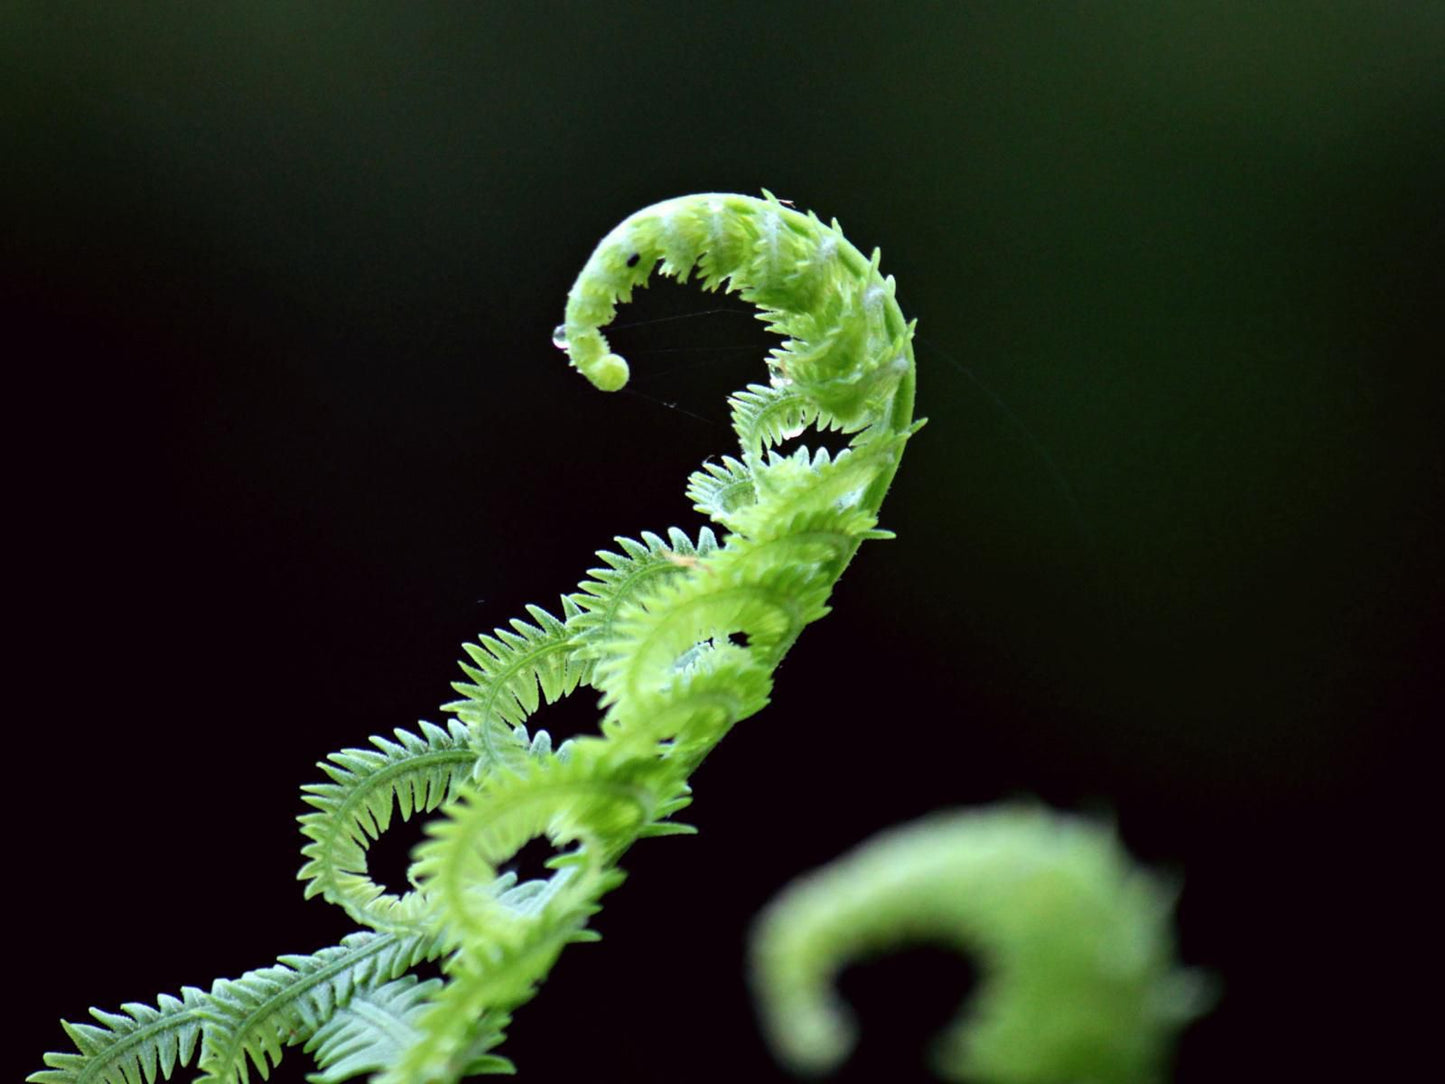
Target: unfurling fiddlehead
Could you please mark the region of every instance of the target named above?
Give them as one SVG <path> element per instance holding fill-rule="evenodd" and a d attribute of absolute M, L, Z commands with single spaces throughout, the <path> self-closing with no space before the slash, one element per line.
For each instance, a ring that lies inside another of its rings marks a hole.
<path fill-rule="evenodd" d="M 844 965 L 906 942 L 938 941 L 980 961 L 984 975 L 974 1004 L 935 1043 L 934 1066 L 943 1079 L 988 1084 L 1052 1084 L 1059 1081 L 1127 1084 L 1161 1079 L 1173 1035 L 1208 1002 L 1200 975 L 1174 968 L 1170 922 L 1172 893 L 1132 863 L 1109 829 L 1028 806 L 936 814 L 874 837 L 850 854 L 793 882 L 758 918 L 752 939 L 753 981 L 767 1034 L 780 1060 L 802 1073 L 825 1073 L 845 1059 L 854 1042 L 853 1025 L 831 984 Z"/>
<path fill-rule="evenodd" d="M 446 1084 L 471 1073 L 511 1071 L 510 1061 L 493 1053 L 514 1009 L 529 999 L 567 943 L 597 939 L 587 922 L 622 876 L 617 862 L 638 838 L 693 831 L 670 818 L 690 802 L 689 775 L 731 727 L 767 704 L 775 667 L 806 625 L 826 614 L 831 589 L 864 540 L 884 537 L 876 516 L 915 424 L 912 331 L 895 302 L 893 280 L 845 240 L 839 228 L 767 198 L 708 193 L 662 202 L 632 215 L 602 240 L 573 286 L 554 341 L 596 387 L 615 391 L 628 381 L 628 363 L 610 350 L 601 330 L 653 271 L 740 293 L 784 341 L 768 355 L 769 379 L 730 398 L 738 451 L 692 474 L 687 496 L 719 528 L 619 540 L 553 614 L 538 607 L 468 647 L 450 721 L 336 753 L 320 765 L 330 781 L 303 788 L 306 892 L 342 906 L 364 929 L 311 956 L 282 956 L 275 965 L 115 1014 L 92 1011 L 99 1024 L 64 1025 L 79 1051 L 48 1056 L 35 1084 L 152 1084 L 198 1054 L 203 1084 L 246 1084 L 252 1067 L 265 1078 L 288 1045 L 304 1043 L 318 1061 L 317 1084 L 374 1072 L 380 1084 Z M 1012 810 L 935 821 L 894 834 L 790 893 L 763 921 L 755 968 L 768 1026 L 785 1060 L 802 1070 L 824 1068 L 844 1057 L 849 1038 L 827 982 L 848 955 L 914 935 L 946 938 L 985 958 L 979 1022 L 950 1033 L 940 1062 L 947 1075 L 993 1081 L 1146 1080 L 1191 1003 L 1169 961 L 1165 893 L 1126 866 L 1111 840 L 1095 830 Z M 370 877 L 366 853 L 394 817 L 437 813 L 410 869 L 411 891 L 390 894 Z M 554 748 L 547 732 L 527 733 L 535 711 L 586 686 L 601 692 L 599 731 Z M 549 879 L 520 882 L 503 867 L 538 836 L 558 849 Z M 779 447 L 808 428 L 842 431 L 850 443 L 840 454 Z M 440 959 L 444 979 L 418 983 L 408 970 Z"/>
<path fill-rule="evenodd" d="M 596 387 L 614 391 L 627 381 L 627 363 L 610 351 L 600 329 L 654 270 L 684 279 L 696 266 L 704 288 L 737 291 L 785 341 L 768 357 L 769 383 L 751 385 L 731 400 L 739 454 L 694 473 L 687 493 L 724 533 L 620 540 L 554 615 L 538 608 L 469 648 L 453 722 L 337 753 L 321 766 L 331 780 L 305 789 L 303 880 L 369 929 L 309 957 L 285 956 L 275 965 L 149 1006 L 125 1005 L 125 1015 L 93 1012 L 100 1025 L 66 1025 L 79 1052 L 48 1055 L 36 1084 L 149 1084 L 198 1054 L 205 1081 L 245 1084 L 252 1066 L 265 1077 L 289 1044 L 305 1043 L 318 1054 L 324 1084 L 376 1070 L 384 1084 L 433 1084 L 510 1066 L 493 1053 L 510 1011 L 528 999 L 567 942 L 596 939 L 586 926 L 602 895 L 621 880 L 618 860 L 639 837 L 691 831 L 669 818 L 690 802 L 687 777 L 731 727 L 767 704 L 774 669 L 806 624 L 824 615 L 832 587 L 864 539 L 884 537 L 875 519 L 914 424 L 912 330 L 894 300 L 894 283 L 831 226 L 772 199 L 707 193 L 666 201 L 632 215 L 603 239 L 572 288 L 555 340 Z M 411 867 L 412 891 L 386 893 L 367 873 L 367 848 L 392 821 L 393 801 L 402 818 L 441 809 Z M 530 737 L 524 723 L 537 709 L 586 685 L 601 692 L 600 732 L 553 748 L 544 731 Z M 521 883 L 501 869 L 528 841 L 541 835 L 559 850 L 549 879 Z M 842 453 L 776 448 L 809 426 L 843 431 L 852 439 Z M 427 958 L 442 960 L 442 984 L 398 984 L 405 972 Z"/>

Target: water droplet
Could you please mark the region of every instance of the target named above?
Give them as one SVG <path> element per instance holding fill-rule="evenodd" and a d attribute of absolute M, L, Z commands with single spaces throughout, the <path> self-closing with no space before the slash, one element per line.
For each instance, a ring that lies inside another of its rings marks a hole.
<path fill-rule="evenodd" d="M 566 350 L 568 345 L 567 333 L 565 324 L 559 324 L 554 329 L 552 333 L 552 344 L 559 349 Z"/>

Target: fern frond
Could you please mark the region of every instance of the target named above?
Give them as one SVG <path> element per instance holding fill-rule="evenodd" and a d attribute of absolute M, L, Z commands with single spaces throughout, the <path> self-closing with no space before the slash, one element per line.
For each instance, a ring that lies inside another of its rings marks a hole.
<path fill-rule="evenodd" d="M 731 456 L 724 456 L 721 463 L 705 462 L 701 469 L 690 474 L 686 493 L 695 509 L 717 522 L 729 527 L 731 517 L 735 511 L 755 503 L 756 495 L 751 469 L 742 462 Z"/>
<path fill-rule="evenodd" d="M 538 760 L 523 773 L 500 773 L 464 788 L 442 817 L 426 826 L 430 838 L 417 849 L 413 870 L 419 884 L 439 908 L 447 936 L 473 945 L 502 946 L 533 924 L 497 896 L 494 887 L 500 867 L 531 839 L 545 835 L 555 847 L 577 844 L 576 849 L 552 859 L 559 871 L 546 883 L 547 905 L 568 909 L 574 900 L 595 898 L 600 883 L 613 884 L 610 866 L 614 856 L 657 816 L 659 806 L 677 796 L 679 784 L 666 782 L 667 771 L 656 758 L 626 759 L 595 737 L 575 744 L 572 757 Z M 535 899 L 525 910 L 536 911 Z"/>
<path fill-rule="evenodd" d="M 782 522 L 801 513 L 856 508 L 875 515 L 876 502 L 870 499 L 878 486 L 886 487 L 899 461 L 908 432 L 873 441 L 865 446 L 845 449 L 833 457 L 826 448 L 813 451 L 803 446 L 786 456 L 770 450 L 754 475 L 761 500 L 759 505 L 738 510 L 730 522 L 736 533 L 748 538 L 777 537 Z"/>
<path fill-rule="evenodd" d="M 626 715 L 622 699 L 610 705 L 602 725 L 606 736 L 622 744 L 646 748 L 655 744 L 665 759 L 678 765 L 678 771 L 688 775 L 712 747 L 728 733 L 732 726 L 766 708 L 772 691 L 771 671 L 738 645 L 708 641 L 695 646 L 657 696 L 648 703 L 642 722 Z M 672 830 L 663 822 L 657 831 Z M 662 822 L 663 813 L 658 813 L 654 823 Z"/>
<path fill-rule="evenodd" d="M 779 377 L 773 385 L 751 384 L 729 397 L 732 423 L 746 457 L 753 458 L 770 447 L 778 445 L 799 435 L 810 426 L 825 431 L 857 432 L 865 427 L 871 419 L 863 419 L 849 424 L 821 409 L 818 403 L 788 378 Z"/>
<path fill-rule="evenodd" d="M 758 669 L 765 679 L 804 626 L 827 613 L 825 602 L 831 583 L 820 580 L 810 570 L 783 566 L 761 569 L 747 567 L 747 547 L 731 545 L 715 553 L 702 573 L 662 583 L 651 593 L 632 601 L 617 617 L 613 643 L 607 644 L 594 679 L 608 710 L 605 725 L 613 735 L 638 726 L 655 741 L 674 736 L 655 726 L 683 690 L 680 681 L 705 654 L 726 662 L 732 677 L 742 683 L 748 670 Z M 746 647 L 730 641 L 733 636 L 746 638 Z"/>
<path fill-rule="evenodd" d="M 756 455 L 770 446 L 777 445 L 797 435 L 818 417 L 818 407 L 801 390 L 785 382 L 774 386 L 751 384 L 729 397 L 728 404 L 731 409 L 732 423 L 745 454 Z"/>
<path fill-rule="evenodd" d="M 519 727 L 539 706 L 543 698 L 550 704 L 569 694 L 589 678 L 591 663 L 578 652 L 573 630 L 568 626 L 580 612 L 572 596 L 563 596 L 561 620 L 536 605 L 526 607 L 535 624 L 518 619 L 511 621 L 511 630 L 499 628 L 463 648 L 475 665 L 459 664 L 472 682 L 455 682 L 452 687 L 466 698 L 442 705 L 442 710 L 456 713 L 463 721 L 484 727 L 497 720 Z"/>
<path fill-rule="evenodd" d="M 423 720 L 420 736 L 397 728 L 395 741 L 373 735 L 374 750 L 354 748 L 332 754 L 318 765 L 334 782 L 303 786 L 303 800 L 317 810 L 297 818 L 309 842 L 301 850 L 307 861 L 297 876 L 306 882 L 305 897 L 319 895 L 345 908 L 357 922 L 377 928 L 416 923 L 420 903 L 388 893 L 368 876 L 367 849 L 390 826 L 394 805 L 404 821 L 419 812 L 430 812 L 455 793 L 460 783 L 470 775 L 478 754 L 470 744 L 470 732 L 465 725 L 453 719 L 445 729 Z"/>
<path fill-rule="evenodd" d="M 1030 1081 L 1158 1081 L 1173 1034 L 1206 1004 L 1198 976 L 1175 967 L 1169 921 L 1173 893 L 1135 865 L 1109 829 L 1033 807 L 1007 807 L 937 814 L 874 837 L 850 854 L 788 886 L 757 919 L 752 946 L 753 979 L 768 1036 L 780 1059 L 800 1073 L 825 1074 L 843 1062 L 855 1039 L 851 1017 L 832 987 L 833 977 L 850 961 L 923 937 L 980 959 L 982 973 L 975 1010 L 961 1015 L 936 1044 L 935 1068 L 945 1080 Z"/>
<path fill-rule="evenodd" d="M 180 998 L 161 994 L 155 1007 L 139 1003 L 125 1003 L 120 1014 L 92 1008 L 88 1011 L 102 1025 L 61 1021 L 63 1029 L 75 1045 L 77 1052 L 53 1052 L 43 1055 L 47 1069 L 34 1072 L 25 1079 L 33 1084 L 153 1084 L 158 1075 L 167 1080 L 175 1069 L 190 1064 L 206 1017 L 207 994 L 195 987 L 183 987 Z"/>
<path fill-rule="evenodd" d="M 757 526 L 758 533 L 749 538 L 750 545 L 738 557 L 739 565 L 763 571 L 772 567 L 790 567 L 795 570 L 812 569 L 814 574 L 832 581 L 837 580 L 862 541 L 890 537 L 889 532 L 876 530 L 876 518 L 866 510 L 854 505 L 837 505 L 813 506 L 805 504 L 791 516 Z"/>
<path fill-rule="evenodd" d="M 205 1009 L 210 1022 L 204 1033 L 200 1065 L 206 1084 L 247 1084 L 253 1066 L 264 1080 L 280 1060 L 283 1048 L 308 1040 L 357 991 L 379 986 L 426 959 L 433 959 L 442 952 L 434 935 L 382 933 L 363 930 L 344 937 L 340 944 L 307 956 L 283 955 L 275 965 L 251 971 L 235 980 L 216 981 Z"/>
<path fill-rule="evenodd" d="M 513 1009 L 530 999 L 564 947 L 569 943 L 597 940 L 585 927 L 587 919 L 598 910 L 596 899 L 622 877 L 614 870 L 609 876 L 594 882 L 595 895 L 571 898 L 566 907 L 554 907 L 519 928 L 518 936 L 499 943 L 477 943 L 447 960 L 445 983 L 416 1018 L 417 1039 L 374 1080 L 374 1084 L 453 1084 L 468 1072 L 468 1067 L 495 1045 Z"/>
<path fill-rule="evenodd" d="M 660 582 L 681 576 L 718 550 L 718 542 L 711 528 L 702 527 L 695 545 L 685 532 L 675 527 L 669 529 L 666 542 L 653 532 L 643 532 L 640 541 L 618 536 L 615 540 L 624 553 L 600 550 L 596 553 L 606 566 L 590 569 L 573 597 L 582 612 L 571 623 L 589 656 L 595 659 L 604 645 L 613 639 L 617 614 L 629 601 L 650 590 Z"/>
<path fill-rule="evenodd" d="M 691 789 L 685 782 L 678 789 L 674 797 L 660 802 L 654 811 L 652 820 L 641 828 L 638 833 L 638 839 L 677 835 L 693 835 L 699 831 L 695 826 L 673 821 L 668 818 L 692 804 Z M 684 771 L 679 774 L 690 774 Z"/>
<path fill-rule="evenodd" d="M 310 1084 L 337 1084 L 360 1075 L 385 1070 L 395 1063 L 404 1051 L 421 1037 L 417 1022 L 443 984 L 438 978 L 419 983 L 415 976 L 408 975 L 369 991 L 357 993 L 348 1004 L 317 1030 L 305 1046 L 306 1052 L 312 1053 L 320 1071 L 307 1075 Z M 484 1027 L 467 1049 L 468 1059 L 459 1076 L 516 1072 L 510 1060 L 487 1052 L 504 1041 L 508 1016 L 487 1014 Z"/>
<path fill-rule="evenodd" d="M 689 803 L 688 775 L 731 726 L 766 704 L 774 670 L 805 624 L 825 615 L 831 587 L 862 539 L 877 537 L 876 514 L 913 423 L 912 329 L 896 306 L 892 281 L 844 239 L 838 226 L 792 210 L 779 201 L 713 193 L 662 202 L 633 215 L 602 240 L 569 295 L 565 322 L 554 337 L 580 371 L 604 391 L 623 387 L 629 370 L 599 330 L 656 268 L 684 280 L 697 265 L 707 288 L 726 286 L 759 305 L 763 322 L 789 339 L 770 354 L 772 386 L 751 385 L 731 400 L 743 456 L 696 472 L 688 489 L 697 505 L 730 532 L 722 546 L 709 527 L 692 540 L 680 530 L 617 541 L 555 615 L 539 608 L 467 646 L 451 722 L 341 751 L 320 765 L 329 780 L 305 788 L 303 881 L 308 895 L 323 895 L 376 929 L 309 956 L 296 956 L 150 1008 L 127 1004 L 124 1015 L 95 1013 L 102 1026 L 67 1025 L 80 1053 L 50 1056 L 35 1084 L 151 1084 L 192 1057 L 198 1034 L 205 1084 L 248 1084 L 253 1069 L 265 1079 L 288 1045 L 309 1041 L 324 1061 L 317 1084 L 381 1068 L 383 1084 L 448 1084 L 467 1071 L 509 1068 L 491 1053 L 511 1010 L 531 996 L 565 944 L 597 938 L 586 926 L 603 895 L 623 879 L 616 860 L 640 837 L 691 830 L 669 819 Z M 367 876 L 367 849 L 393 821 L 439 810 L 411 870 L 417 888 L 401 896 L 387 893 Z M 585 683 L 603 692 L 600 733 L 571 739 L 554 752 L 545 730 L 529 738 L 525 723 L 540 706 L 571 694 Z M 500 868 L 529 840 L 542 835 L 563 850 L 548 863 L 553 876 L 521 883 Z M 855 433 L 846 452 L 780 454 L 776 445 L 808 425 Z M 391 983 L 416 962 L 444 955 L 445 984 Z"/>

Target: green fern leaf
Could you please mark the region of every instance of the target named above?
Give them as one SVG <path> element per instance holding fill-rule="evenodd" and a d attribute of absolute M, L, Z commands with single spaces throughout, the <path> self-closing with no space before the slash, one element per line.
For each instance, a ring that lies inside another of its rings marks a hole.
<path fill-rule="evenodd" d="M 310 840 L 301 850 L 307 861 L 297 876 L 307 882 L 305 896 L 319 895 L 345 908 L 357 921 L 375 928 L 411 924 L 417 920 L 421 901 L 388 894 L 367 873 L 367 847 L 390 826 L 394 802 L 404 821 L 417 812 L 430 812 L 455 793 L 460 783 L 470 775 L 478 752 L 470 745 L 471 733 L 465 725 L 453 719 L 446 729 L 422 721 L 421 736 L 397 729 L 395 741 L 373 735 L 374 750 L 351 748 L 332 755 L 319 765 L 334 781 L 303 786 L 303 800 L 317 809 L 298 818 L 303 834 Z M 513 737 L 519 757 L 526 749 Z"/>
<path fill-rule="evenodd" d="M 782 892 L 758 918 L 752 938 L 752 971 L 765 1031 L 779 1059 L 795 1072 L 821 1076 L 836 1070 L 856 1041 L 854 1021 L 832 983 L 847 962 L 922 938 L 978 958 L 982 971 L 975 1002 L 938 1037 L 933 1056 L 935 1072 L 944 1080 L 1025 1082 L 1162 1080 L 1173 1036 L 1208 1005 L 1208 985 L 1197 973 L 1176 967 L 1169 918 L 1174 896 L 1169 886 L 1137 867 L 1109 828 L 1025 805 L 935 814 L 873 837 L 850 854 L 801 878 Z"/>
<path fill-rule="evenodd" d="M 442 710 L 455 712 L 464 722 L 484 726 L 499 720 L 518 727 L 539 707 L 543 698 L 550 704 L 571 693 L 590 676 L 591 662 L 580 655 L 569 623 L 581 613 L 571 596 L 563 596 L 561 620 L 536 605 L 526 607 L 535 624 L 518 619 L 511 621 L 512 629 L 495 629 L 492 635 L 481 635 L 476 644 L 463 645 L 474 665 L 459 664 L 472 682 L 455 682 L 452 687 L 466 699 L 444 704 Z"/>
<path fill-rule="evenodd" d="M 320 1071 L 306 1076 L 312 1084 L 337 1084 L 362 1074 L 383 1071 L 399 1059 L 401 1053 L 418 1040 L 417 1020 L 427 1008 L 427 1003 L 444 985 L 437 978 L 421 982 L 409 975 L 354 996 L 349 1004 L 318 1029 L 304 1048 L 314 1056 Z M 464 1050 L 469 1059 L 461 1071 L 460 1076 L 516 1072 L 510 1060 L 487 1053 L 504 1040 L 508 1016 L 487 1014 L 485 1027 Z"/>
<path fill-rule="evenodd" d="M 739 509 L 752 505 L 757 500 L 751 469 L 740 461 L 730 456 L 724 456 L 721 463 L 705 462 L 701 469 L 690 474 L 686 492 L 695 510 L 726 526 L 730 526 L 732 514 Z"/>
<path fill-rule="evenodd" d="M 846 449 L 833 457 L 826 448 L 813 451 L 803 446 L 787 456 L 770 449 L 765 460 L 754 473 L 761 504 L 737 511 L 729 526 L 747 538 L 777 537 L 782 516 L 790 518 L 802 513 L 854 508 L 867 510 L 877 506 L 870 498 L 879 485 L 886 487 L 902 453 L 903 446 L 912 430 L 872 441 L 868 446 Z M 781 516 L 780 505 L 787 510 Z"/>
<path fill-rule="evenodd" d="M 773 668 L 804 626 L 828 613 L 825 601 L 832 583 L 817 576 L 814 568 L 754 562 L 749 547 L 729 545 L 711 556 L 706 565 L 658 585 L 651 593 L 632 600 L 615 620 L 615 642 L 604 647 L 595 678 L 608 711 L 603 731 L 615 736 L 634 728 L 653 741 L 677 737 L 672 721 L 684 726 L 691 716 L 690 699 L 681 695 L 700 672 L 722 673 L 744 693 L 742 700 L 752 705 L 749 714 L 765 703 Z M 721 693 L 727 682 L 707 683 L 710 693 Z M 747 638 L 746 647 L 732 642 L 733 636 Z"/>
<path fill-rule="evenodd" d="M 847 429 L 840 420 L 820 411 L 818 405 L 789 381 L 780 378 L 776 385 L 751 384 L 729 397 L 733 425 L 746 456 L 754 457 L 766 449 L 799 435 L 811 424 L 825 430 Z M 851 428 L 856 430 L 862 427 L 856 423 Z"/>
<path fill-rule="evenodd" d="M 704 526 L 700 532 L 696 544 L 679 528 L 669 528 L 667 542 L 652 532 L 643 532 L 640 541 L 620 536 L 615 539 L 623 553 L 599 550 L 596 555 L 608 566 L 590 569 L 573 597 L 582 611 L 571 623 L 589 656 L 596 658 L 601 646 L 613 639 L 617 614 L 627 602 L 652 589 L 661 582 L 681 575 L 719 549 L 713 530 Z"/>
<path fill-rule="evenodd" d="M 530 839 L 545 835 L 556 847 L 576 843 L 579 849 L 554 858 L 551 865 L 559 871 L 545 883 L 547 906 L 566 911 L 601 894 L 600 883 L 613 884 L 616 876 L 609 868 L 615 849 L 631 841 L 642 827 L 656 818 L 659 808 L 679 797 L 670 773 L 658 759 L 623 757 L 598 738 L 575 742 L 571 757 L 537 760 L 523 774 L 499 773 L 463 789 L 444 816 L 426 826 L 430 839 L 417 849 L 414 869 L 418 881 L 440 910 L 447 937 L 474 945 L 503 946 L 529 929 L 538 902 L 527 895 L 536 889 L 524 885 L 510 898 L 526 906 L 514 907 L 496 893 L 499 868 Z"/>
<path fill-rule="evenodd" d="M 177 1067 L 190 1064 L 205 1020 L 206 994 L 198 988 L 183 987 L 180 998 L 161 994 L 155 1007 L 139 1003 L 125 1003 L 120 1014 L 90 1008 L 90 1013 L 102 1026 L 61 1021 L 78 1052 L 54 1052 L 43 1055 L 47 1069 L 30 1074 L 26 1079 L 33 1084 L 153 1084 L 158 1075 L 167 1080 Z"/>
<path fill-rule="evenodd" d="M 530 999 L 566 944 L 596 939 L 584 927 L 588 918 L 598 910 L 597 898 L 621 880 L 619 872 L 612 871 L 592 882 L 592 894 L 563 901 L 519 927 L 519 937 L 491 943 L 474 943 L 472 953 L 465 950 L 446 961 L 446 984 L 430 998 L 413 1022 L 419 1036 L 377 1077 L 373 1084 L 455 1084 L 493 1046 L 508 1022 L 510 1010 Z M 499 1071 L 512 1072 L 510 1061 L 498 1058 Z"/>
<path fill-rule="evenodd" d="M 206 1011 L 211 1021 L 204 1034 L 200 1064 L 206 1084 L 247 1084 L 253 1066 L 265 1080 L 281 1058 L 283 1048 L 309 1039 L 355 992 L 379 986 L 426 959 L 441 954 L 435 937 L 361 931 L 347 936 L 340 944 L 307 956 L 281 956 L 276 965 L 251 971 L 235 980 L 220 980 L 214 984 Z"/>
<path fill-rule="evenodd" d="M 191 1057 L 198 1036 L 205 1084 L 248 1084 L 253 1069 L 265 1079 L 288 1045 L 311 1041 L 324 1058 L 318 1084 L 381 1068 L 381 1084 L 448 1084 L 466 1072 L 510 1068 L 492 1053 L 510 1011 L 531 996 L 565 944 L 596 939 L 586 925 L 603 895 L 623 879 L 615 861 L 641 836 L 689 831 L 668 819 L 690 801 L 686 778 L 729 728 L 767 703 L 773 671 L 805 625 L 825 614 L 832 584 L 864 538 L 879 537 L 875 516 L 913 426 L 912 330 L 895 303 L 893 282 L 831 227 L 778 201 L 712 193 L 659 203 L 630 217 L 601 242 L 569 294 L 565 322 L 555 335 L 574 365 L 599 388 L 616 391 L 627 382 L 628 364 L 610 351 L 601 329 L 655 268 L 685 280 L 696 264 L 708 289 L 724 285 L 761 306 L 764 324 L 791 339 L 770 354 L 772 386 L 752 385 L 731 400 L 743 455 L 695 473 L 689 492 L 730 533 L 721 547 L 709 528 L 693 542 L 680 530 L 618 541 L 554 616 L 538 607 L 467 647 L 454 722 L 344 750 L 320 765 L 329 780 L 306 788 L 304 878 L 308 895 L 323 894 L 375 928 L 310 956 L 295 956 L 151 1009 L 127 1004 L 124 1014 L 94 1013 L 100 1025 L 67 1026 L 80 1053 L 51 1056 L 35 1084 L 151 1084 Z M 387 894 L 367 876 L 366 849 L 393 821 L 442 808 L 411 870 L 417 889 L 402 896 Z M 601 733 L 571 739 L 554 752 L 545 730 L 530 739 L 524 724 L 540 706 L 570 694 L 585 683 L 602 691 Z M 552 877 L 524 882 L 498 869 L 538 835 L 566 849 L 550 861 Z M 856 433 L 847 451 L 781 453 L 777 446 L 808 426 Z M 388 985 L 417 961 L 446 954 L 444 986 Z"/>

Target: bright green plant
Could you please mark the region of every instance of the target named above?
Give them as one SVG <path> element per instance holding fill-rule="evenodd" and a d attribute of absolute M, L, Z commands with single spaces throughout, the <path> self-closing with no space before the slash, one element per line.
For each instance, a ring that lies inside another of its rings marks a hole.
<path fill-rule="evenodd" d="M 933 1061 L 939 1075 L 949 1080 L 1041 1084 L 1060 1081 L 1133 1082 L 1160 1079 L 1175 1032 L 1206 1004 L 1205 988 L 1198 975 L 1174 968 L 1170 921 L 1172 893 L 1133 865 L 1109 829 L 1033 807 L 1004 807 L 986 810 L 941 813 L 880 834 L 849 855 L 789 885 L 759 917 L 752 944 L 753 978 L 766 1032 L 779 1059 L 802 1073 L 827 1072 L 845 1059 L 855 1039 L 848 1011 L 832 991 L 831 978 L 847 963 L 908 942 L 938 941 L 983 962 L 983 978 L 973 1006 L 936 1040 Z"/>
<path fill-rule="evenodd" d="M 694 831 L 671 818 L 690 802 L 688 776 L 734 724 L 767 704 L 774 669 L 805 626 L 826 614 L 830 590 L 864 540 L 884 537 L 876 517 L 915 423 L 912 329 L 896 305 L 893 284 L 832 225 L 767 198 L 708 193 L 666 201 L 633 214 L 603 239 L 574 284 L 554 340 L 597 388 L 616 391 L 629 374 L 600 331 L 655 269 L 684 280 L 696 266 L 704 288 L 738 291 L 785 340 L 768 355 L 769 383 L 750 385 L 729 400 L 740 449 L 691 475 L 688 496 L 723 531 L 621 539 L 554 614 L 538 608 L 469 646 L 451 722 L 371 739 L 372 749 L 344 749 L 321 764 L 330 781 L 303 788 L 312 811 L 302 817 L 305 889 L 342 907 L 364 928 L 312 956 L 282 956 L 275 965 L 117 1013 L 93 1011 L 97 1024 L 65 1024 L 77 1051 L 48 1055 L 35 1084 L 148 1084 L 197 1058 L 204 1082 L 244 1084 L 253 1068 L 265 1076 L 289 1045 L 302 1044 L 315 1056 L 320 1084 L 374 1072 L 382 1084 L 445 1084 L 472 1073 L 510 1071 L 510 1062 L 494 1053 L 513 1010 L 529 999 L 567 943 L 595 939 L 587 924 L 602 896 L 622 879 L 618 861 L 639 838 Z M 436 814 L 411 866 L 411 891 L 391 894 L 369 876 L 366 851 L 397 815 Z M 601 692 L 600 730 L 554 747 L 545 731 L 529 734 L 525 723 L 536 710 L 585 686 Z M 522 882 L 498 870 L 537 836 L 556 847 L 549 879 Z M 779 963 L 775 1005 L 804 1004 L 797 992 L 828 970 L 831 948 L 822 948 L 803 985 Z M 850 443 L 842 452 L 777 449 L 809 427 L 842 431 Z M 407 972 L 429 959 L 440 961 L 444 979 L 419 982 Z M 782 955 L 796 964 L 811 952 L 794 942 Z"/>

